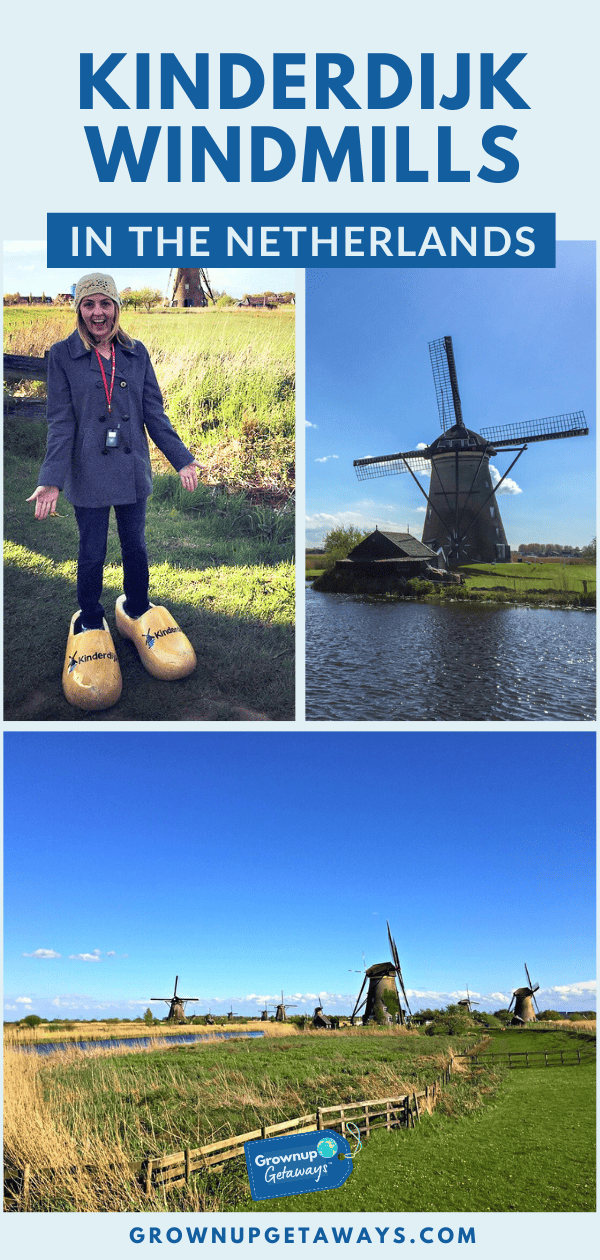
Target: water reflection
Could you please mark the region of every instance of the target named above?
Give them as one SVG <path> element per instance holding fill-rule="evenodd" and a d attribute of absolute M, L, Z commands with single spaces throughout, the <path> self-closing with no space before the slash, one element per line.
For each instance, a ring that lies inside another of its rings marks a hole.
<path fill-rule="evenodd" d="M 160 1036 L 146 1036 L 122 1038 L 102 1038 L 86 1040 L 75 1040 L 60 1042 L 38 1043 L 21 1047 L 23 1050 L 43 1055 L 47 1055 L 60 1051 L 73 1048 L 83 1051 L 89 1051 L 101 1048 L 114 1048 L 125 1047 L 129 1049 L 145 1048 L 152 1045 L 161 1049 L 172 1044 L 186 1044 L 201 1041 L 215 1041 L 236 1038 L 249 1038 L 262 1037 L 266 1034 L 261 1031 L 230 1031 L 207 1034 L 185 1033 Z"/>
<path fill-rule="evenodd" d="M 438 720 L 463 721 L 522 720 L 592 720 L 595 716 L 595 614 L 585 611 L 489 605 L 394 603 L 362 596 L 326 594 L 306 589 L 306 717 L 310 720 Z"/>

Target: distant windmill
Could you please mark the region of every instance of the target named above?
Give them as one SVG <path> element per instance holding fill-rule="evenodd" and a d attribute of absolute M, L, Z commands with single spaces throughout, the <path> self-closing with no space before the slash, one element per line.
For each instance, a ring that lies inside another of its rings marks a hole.
<path fill-rule="evenodd" d="M 205 1020 L 206 1024 L 211 1026 L 214 1025 L 214 1019 L 209 1010 L 205 1016 Z"/>
<path fill-rule="evenodd" d="M 238 1013 L 233 1012 L 232 1008 L 231 1007 L 230 1010 L 227 1014 L 227 1018 L 230 1022 Z"/>
<path fill-rule="evenodd" d="M 466 1009 L 470 1014 L 472 1010 L 472 1007 L 481 1004 L 477 1001 L 474 1001 L 471 999 L 467 984 L 467 997 L 459 1000 L 457 1005 Z"/>
<path fill-rule="evenodd" d="M 539 1015 L 539 1008 L 534 995 L 539 989 L 539 984 L 533 985 L 526 964 L 524 964 L 528 983 L 528 987 L 524 987 L 514 990 L 508 1010 L 510 1010 L 514 1001 L 515 1007 L 511 1024 L 516 1025 L 535 1021 L 536 1017 L 534 1005 Z"/>
<path fill-rule="evenodd" d="M 298 1004 L 284 1004 L 283 999 L 283 989 L 281 992 L 281 1003 L 277 1004 L 276 1008 L 275 1019 L 276 1022 L 287 1022 L 287 1009 L 291 1009 L 292 1006 L 296 1006 Z"/>
<path fill-rule="evenodd" d="M 354 465 L 359 481 L 409 471 L 428 504 L 421 541 L 436 551 L 443 551 L 451 567 L 472 563 L 510 562 L 511 554 L 497 504 L 496 493 L 529 443 L 584 435 L 589 432 L 583 411 L 578 411 L 536 420 L 486 428 L 479 433 L 466 428 L 463 419 L 451 336 L 445 336 L 429 343 L 429 348 L 442 435 L 422 449 L 354 460 Z M 501 448 L 516 454 L 507 471 L 494 487 L 488 461 Z M 432 475 L 428 495 L 415 475 L 416 471 Z"/>
<path fill-rule="evenodd" d="M 393 961 L 376 964 L 366 969 L 364 979 L 351 1017 L 353 1022 L 364 1006 L 363 1024 L 367 1024 L 377 1018 L 377 1014 L 387 1016 L 390 1023 L 397 1022 L 402 1025 L 406 1024 L 405 1014 L 398 994 L 397 981 L 399 984 L 410 1018 L 411 1014 L 407 997 L 397 950 L 388 922 L 387 927 L 388 935 Z M 368 979 L 368 988 L 366 997 L 360 1001 Z"/>
<path fill-rule="evenodd" d="M 313 1028 L 318 1029 L 329 1029 L 332 1027 L 332 1023 L 330 1019 L 324 1015 L 322 1006 L 318 1005 L 315 1009 L 313 1014 L 312 1023 Z"/>
<path fill-rule="evenodd" d="M 167 288 L 167 302 L 172 307 L 207 307 L 209 296 L 214 305 L 215 300 L 210 285 L 207 273 L 204 269 L 194 268 L 171 268 Z"/>
<path fill-rule="evenodd" d="M 200 1000 L 196 997 L 190 997 L 186 998 L 178 996 L 177 992 L 178 976 L 176 977 L 173 997 L 151 998 L 151 1001 L 163 1001 L 169 1004 L 169 1012 L 167 1018 L 168 1022 L 182 1023 L 186 1023 L 184 1007 L 187 1002 L 194 1002 Z"/>

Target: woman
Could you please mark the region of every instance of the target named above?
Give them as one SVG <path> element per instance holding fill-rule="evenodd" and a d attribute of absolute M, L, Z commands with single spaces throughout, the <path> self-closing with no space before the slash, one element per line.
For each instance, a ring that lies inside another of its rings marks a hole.
<path fill-rule="evenodd" d="M 60 489 L 74 506 L 79 532 L 77 594 L 80 607 L 71 620 L 63 673 L 63 688 L 67 701 L 86 710 L 101 710 L 116 704 L 121 692 L 121 677 L 117 657 L 100 600 L 111 505 L 115 510 L 123 563 L 124 593 L 116 602 L 116 623 L 120 634 L 132 640 L 146 669 L 156 677 L 167 679 L 183 678 L 195 668 L 196 658 L 191 644 L 166 609 L 152 605 L 148 598 L 149 573 L 145 537 L 146 500 L 153 487 L 146 431 L 178 473 L 184 489 L 194 491 L 199 483 L 194 458 L 173 429 L 164 412 L 162 396 L 146 349 L 120 329 L 120 299 L 112 276 L 94 272 L 79 279 L 75 292 L 76 330 L 51 348 L 48 361 L 48 436 L 46 453 L 37 488 L 27 501 L 35 503 L 35 516 L 39 521 L 55 513 Z"/>

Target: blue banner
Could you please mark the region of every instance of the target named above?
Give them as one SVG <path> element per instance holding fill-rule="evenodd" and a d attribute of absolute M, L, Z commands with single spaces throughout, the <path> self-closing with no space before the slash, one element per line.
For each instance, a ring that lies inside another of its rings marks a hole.
<path fill-rule="evenodd" d="M 307 1132 L 245 1143 L 244 1148 L 252 1199 L 257 1201 L 341 1187 L 353 1170 L 349 1144 L 346 1138 L 331 1130 Z"/>
<path fill-rule="evenodd" d="M 121 213 L 47 214 L 47 266 L 54 267 L 77 265 L 89 270 L 106 268 L 190 266 L 296 268 L 316 267 L 423 268 L 550 268 L 555 266 L 555 215 L 550 213 L 336 214 L 210 214 L 201 211 L 191 214 Z"/>

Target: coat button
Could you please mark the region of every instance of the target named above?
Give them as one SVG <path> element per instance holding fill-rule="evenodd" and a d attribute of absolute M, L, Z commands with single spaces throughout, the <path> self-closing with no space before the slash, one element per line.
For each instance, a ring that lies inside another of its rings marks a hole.
<path fill-rule="evenodd" d="M 124 421 L 129 421 L 129 415 L 127 414 L 125 414 L 120 418 Z"/>
<path fill-rule="evenodd" d="M 120 382 L 120 386 L 121 388 L 125 388 L 127 387 L 127 383 L 125 380 L 121 380 Z"/>
<path fill-rule="evenodd" d="M 124 450 L 127 455 L 131 454 L 131 448 L 129 447 L 125 447 Z"/>

